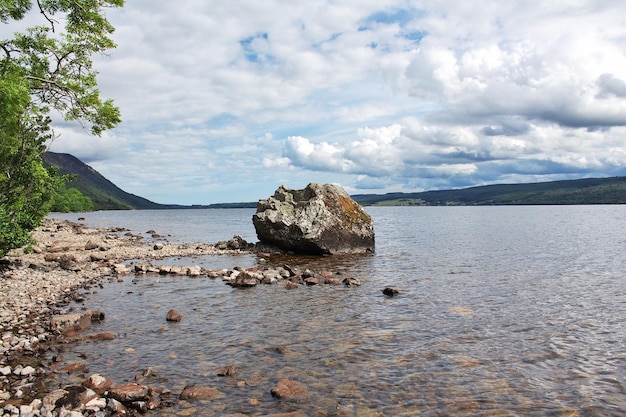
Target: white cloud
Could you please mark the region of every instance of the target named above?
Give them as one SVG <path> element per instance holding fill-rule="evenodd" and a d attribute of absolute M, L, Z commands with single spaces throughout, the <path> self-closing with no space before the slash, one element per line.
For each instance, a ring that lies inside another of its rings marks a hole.
<path fill-rule="evenodd" d="M 450 0 L 420 2 L 357 0 L 288 3 L 272 0 L 262 2 L 182 0 L 175 2 L 136 0 L 106 12 L 117 29 L 115 36 L 118 48 L 96 62 L 103 96 L 114 98 L 121 108 L 124 123 L 101 139 L 91 140 L 84 131 L 63 126 L 63 136 L 53 144 L 53 151 L 68 151 L 95 163 L 102 173 L 124 189 L 158 201 L 189 203 L 253 200 L 268 195 L 282 182 L 304 183 L 319 179 L 341 183 L 347 188 L 379 191 L 442 188 L 500 182 L 626 174 L 623 143 L 626 109 L 626 2 L 590 0 L 539 2 L 516 1 L 475 3 Z"/>

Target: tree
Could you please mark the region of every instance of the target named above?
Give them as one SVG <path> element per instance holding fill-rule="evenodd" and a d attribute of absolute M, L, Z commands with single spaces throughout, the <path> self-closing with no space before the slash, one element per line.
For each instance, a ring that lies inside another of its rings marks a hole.
<path fill-rule="evenodd" d="M 86 212 L 94 210 L 94 205 L 91 198 L 82 194 L 77 188 L 67 188 L 64 184 L 54 195 L 51 211 L 56 212 L 63 212 L 67 213 L 72 212 Z"/>
<path fill-rule="evenodd" d="M 91 57 L 115 47 L 110 37 L 114 29 L 105 17 L 104 8 L 124 6 L 122 0 L 0 0 L 0 23 L 7 24 L 20 21 L 30 14 L 39 16 L 43 24 L 29 28 L 10 39 L 0 40 L 0 257 L 8 250 L 28 243 L 31 231 L 40 224 L 50 208 L 51 200 L 63 181 L 54 169 L 44 169 L 42 155 L 54 135 L 50 114 L 54 109 L 69 121 L 77 121 L 97 136 L 121 122 L 119 110 L 111 100 L 101 100 Z"/>

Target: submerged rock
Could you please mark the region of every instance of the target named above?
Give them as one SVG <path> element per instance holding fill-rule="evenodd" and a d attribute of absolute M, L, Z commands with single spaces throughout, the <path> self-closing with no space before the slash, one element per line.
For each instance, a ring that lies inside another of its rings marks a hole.
<path fill-rule="evenodd" d="M 258 239 L 284 250 L 316 254 L 366 253 L 374 251 L 374 231 L 372 218 L 338 185 L 310 183 L 304 190 L 295 190 L 282 186 L 277 189 L 272 197 L 258 201 L 256 213 L 252 216 Z"/>
<path fill-rule="evenodd" d="M 382 291 L 384 295 L 391 297 L 399 295 L 400 293 L 398 290 L 391 287 L 387 287 L 382 290 Z"/>
<path fill-rule="evenodd" d="M 297 400 L 305 398 L 309 396 L 308 390 L 297 382 L 286 378 L 282 378 L 272 389 L 271 392 L 272 396 L 282 399 L 295 399 Z"/>
<path fill-rule="evenodd" d="M 172 322 L 179 322 L 182 320 L 183 316 L 180 312 L 174 309 L 172 309 L 167 312 L 166 316 L 166 320 Z"/>
<path fill-rule="evenodd" d="M 208 400 L 225 396 L 223 393 L 216 389 L 208 387 L 194 386 L 186 386 L 180 394 L 179 398 L 183 400 Z"/>

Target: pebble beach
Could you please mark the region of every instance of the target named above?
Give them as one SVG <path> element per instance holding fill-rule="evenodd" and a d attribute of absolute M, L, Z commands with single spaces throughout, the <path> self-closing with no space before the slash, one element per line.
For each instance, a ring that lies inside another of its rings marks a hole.
<path fill-rule="evenodd" d="M 175 256 L 184 257 L 233 252 L 233 249 L 219 249 L 210 244 L 172 244 L 126 233 L 124 229 L 93 229 L 76 222 L 47 219 L 33 232 L 34 246 L 11 251 L 0 262 L 0 415 L 42 416 L 119 415 L 131 415 L 139 411 L 122 406 L 123 394 L 119 399 L 103 398 L 92 388 L 78 400 L 77 410 L 71 405 L 59 406 L 58 397 L 61 393 L 42 392 L 40 380 L 53 371 L 40 360 L 41 355 L 60 339 L 73 337 L 72 329 L 63 326 L 64 321 L 58 318 L 75 316 L 80 317 L 87 312 L 76 312 L 67 306 L 87 288 L 99 285 L 103 278 L 132 273 L 130 268 L 123 262 L 134 259 L 149 260 Z M 149 407 L 148 401 L 143 401 L 137 407 Z M 86 406 L 90 401 L 89 395 L 94 404 Z"/>

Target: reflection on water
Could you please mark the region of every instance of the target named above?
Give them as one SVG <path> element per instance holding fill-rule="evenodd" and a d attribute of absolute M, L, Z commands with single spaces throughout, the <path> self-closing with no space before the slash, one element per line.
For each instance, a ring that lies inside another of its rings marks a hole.
<path fill-rule="evenodd" d="M 110 282 L 86 299 L 85 306 L 106 312 L 106 320 L 92 330 L 118 332 L 117 340 L 69 346 L 65 356 L 86 354 L 90 373 L 100 372 L 121 384 L 152 366 L 156 375 L 145 382 L 177 393 L 190 382 L 217 388 L 226 396 L 208 402 L 177 403 L 157 414 L 174 415 L 194 409 L 195 415 L 218 416 L 233 414 L 260 415 L 301 410 L 310 416 L 371 416 L 510 415 L 595 416 L 626 414 L 626 298 L 623 207 L 516 207 L 394 208 L 368 209 L 375 219 L 377 254 L 355 257 L 279 257 L 270 262 L 317 270 L 328 269 L 361 279 L 361 287 L 318 286 L 287 290 L 281 284 L 237 290 L 212 279 L 153 276 L 127 277 L 122 283 Z M 269 391 L 280 378 L 295 379 L 307 388 L 309 397 L 297 402 L 273 398 Z M 255 256 L 194 258 L 193 263 L 213 268 L 256 265 Z M 166 323 L 165 314 L 172 307 L 185 315 L 180 323 Z M 217 377 L 218 369 L 234 364 L 238 373 L 232 377 Z M 391 285 L 403 293 L 388 299 L 380 290 Z"/>

